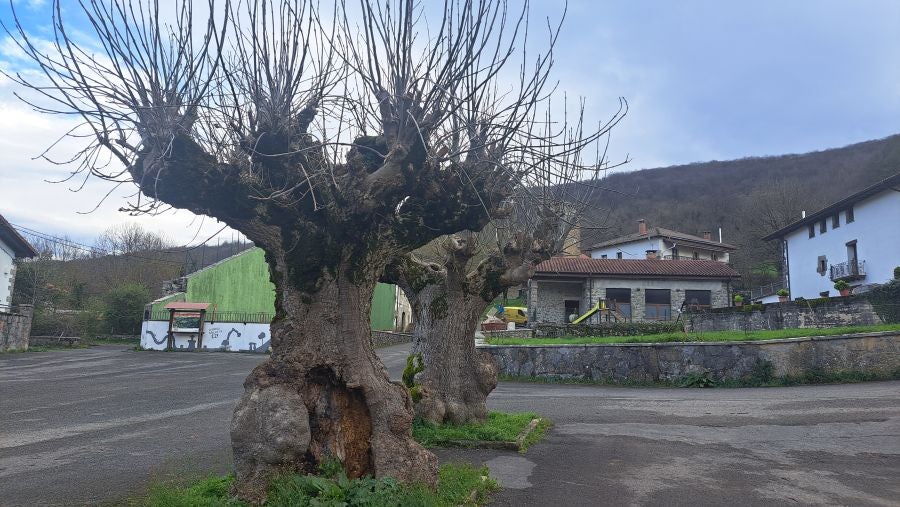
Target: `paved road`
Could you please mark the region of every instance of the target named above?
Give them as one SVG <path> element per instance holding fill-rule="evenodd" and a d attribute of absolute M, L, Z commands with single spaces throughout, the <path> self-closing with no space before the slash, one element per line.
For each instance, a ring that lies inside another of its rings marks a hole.
<path fill-rule="evenodd" d="M 551 417 L 557 424 L 546 439 L 523 456 L 512 452 L 456 450 L 439 451 L 442 460 L 463 460 L 487 463 L 506 488 L 496 498 L 496 505 L 772 505 L 791 504 L 900 506 L 900 381 L 849 385 L 758 389 L 633 389 L 503 383 L 490 398 L 493 409 L 532 410 Z M 245 374 L 261 357 L 247 354 L 137 352 L 118 347 L 99 347 L 88 349 L 0 356 L 0 505 L 75 505 L 108 502 L 144 490 L 148 485 L 187 473 L 197 476 L 229 470 L 228 423 Z M 392 376 L 398 377 L 407 354 L 404 345 L 380 350 Z"/>

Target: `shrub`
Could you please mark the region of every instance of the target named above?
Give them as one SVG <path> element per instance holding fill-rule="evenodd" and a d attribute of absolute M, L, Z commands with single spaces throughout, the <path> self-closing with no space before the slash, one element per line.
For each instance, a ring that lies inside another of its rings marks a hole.
<path fill-rule="evenodd" d="M 142 314 L 144 306 L 150 299 L 150 295 L 145 287 L 135 284 L 130 284 L 110 290 L 103 298 L 105 305 L 105 320 L 108 330 L 112 334 L 127 334 L 136 335 L 140 333 Z"/>
<path fill-rule="evenodd" d="M 736 295 L 735 295 L 733 299 L 735 303 L 742 303 L 744 299 L 742 295 L 738 294 Z"/>
<path fill-rule="evenodd" d="M 683 330 L 681 325 L 674 322 L 648 322 L 644 323 L 624 322 L 614 322 L 616 323 L 598 324 L 556 325 L 550 324 L 539 324 L 535 326 L 535 336 L 553 338 L 575 336 L 579 337 L 596 336 L 632 336 L 661 334 L 679 332 Z"/>
<path fill-rule="evenodd" d="M 842 280 L 838 280 L 834 285 L 835 290 L 841 291 L 849 289 L 849 285 L 846 281 Z"/>
<path fill-rule="evenodd" d="M 788 297 L 790 292 L 785 289 L 780 289 L 776 294 L 780 297 Z"/>
<path fill-rule="evenodd" d="M 866 293 L 865 298 L 872 304 L 873 309 L 882 321 L 887 324 L 900 323 L 900 280 L 896 280 L 882 285 Z"/>

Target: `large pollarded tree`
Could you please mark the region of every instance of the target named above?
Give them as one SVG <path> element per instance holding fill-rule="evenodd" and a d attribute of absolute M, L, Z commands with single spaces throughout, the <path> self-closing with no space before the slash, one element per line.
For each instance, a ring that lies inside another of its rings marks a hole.
<path fill-rule="evenodd" d="M 82 2 L 79 14 L 64 10 L 58 0 L 53 5 L 53 41 L 35 40 L 16 22 L 16 40 L 43 72 L 43 77 L 9 76 L 31 91 L 23 96 L 42 112 L 79 115 L 84 123 L 69 135 L 84 144 L 71 160 L 73 172 L 136 185 L 140 193 L 128 205 L 131 212 L 152 212 L 171 207 L 212 216 L 246 235 L 265 251 L 276 290 L 276 315 L 272 323 L 272 355 L 249 374 L 231 426 L 239 496 L 260 502 L 273 473 L 306 470 L 328 455 L 340 459 L 351 476 L 373 475 L 434 482 L 437 459 L 411 439 L 412 404 L 406 389 L 390 380 L 372 348 L 368 316 L 374 286 L 390 260 L 444 234 L 481 229 L 516 187 L 527 186 L 531 172 L 553 167 L 540 161 L 588 149 L 598 134 L 565 135 L 567 127 L 544 116 L 552 89 L 549 74 L 557 29 L 551 28 L 546 52 L 526 58 L 527 6 L 511 10 L 504 1 L 449 2 L 426 8 L 410 0 L 391 2 L 364 0 L 351 7 L 340 1 L 325 13 L 318 3 L 301 0 L 216 2 L 118 0 Z M 93 33 L 89 42 L 63 22 L 66 15 L 81 16 Z"/>

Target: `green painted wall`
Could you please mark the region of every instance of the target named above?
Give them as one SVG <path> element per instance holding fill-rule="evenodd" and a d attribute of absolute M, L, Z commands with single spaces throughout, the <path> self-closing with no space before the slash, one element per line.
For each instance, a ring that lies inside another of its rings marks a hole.
<path fill-rule="evenodd" d="M 376 287 L 374 292 L 370 316 L 371 320 L 371 328 L 374 330 L 391 330 L 394 326 L 394 318 L 396 289 L 394 285 L 379 283 Z"/>
<path fill-rule="evenodd" d="M 224 261 L 190 275 L 189 276 L 186 295 L 189 302 L 208 302 L 214 304 L 216 312 L 274 313 L 274 302 L 275 296 L 274 287 L 269 278 L 268 266 L 265 261 L 263 251 L 258 248 L 253 248 Z"/>
<path fill-rule="evenodd" d="M 167 303 L 175 301 L 206 302 L 213 304 L 216 312 L 266 313 L 273 314 L 275 294 L 274 287 L 269 278 L 269 274 L 263 251 L 258 248 L 253 248 L 226 260 L 189 275 L 186 294 L 176 294 L 153 303 L 153 312 L 162 311 Z M 388 330 L 393 328 L 396 290 L 394 285 L 379 283 L 376 287 L 370 316 L 373 330 Z"/>

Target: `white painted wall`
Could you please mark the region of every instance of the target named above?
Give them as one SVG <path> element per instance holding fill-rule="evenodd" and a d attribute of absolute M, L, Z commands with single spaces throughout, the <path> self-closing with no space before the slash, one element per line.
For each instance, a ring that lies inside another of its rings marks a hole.
<path fill-rule="evenodd" d="M 656 250 L 658 251 L 662 249 L 662 243 L 661 238 L 657 237 L 656 238 L 639 240 L 589 251 L 588 254 L 593 258 L 603 258 L 603 255 L 607 255 L 607 258 L 613 259 L 617 258 L 617 253 L 621 251 L 623 259 L 642 259 L 646 258 L 646 250 Z"/>
<path fill-rule="evenodd" d="M 828 291 L 832 296 L 837 295 L 827 269 L 823 275 L 817 272 L 818 256 L 825 255 L 829 266 L 848 261 L 846 243 L 856 239 L 858 260 L 865 261 L 866 276 L 863 280 L 848 282 L 852 285 L 887 282 L 893 278 L 893 269 L 900 264 L 900 192 L 886 190 L 867 199 L 854 204 L 854 222 L 847 224 L 845 211 L 840 211 L 840 227 L 833 230 L 830 216 L 826 218 L 827 233 L 820 233 L 819 222 L 815 224 L 816 236 L 808 238 L 808 227 L 804 226 L 788 234 L 785 239 L 788 249 L 788 264 L 791 298 L 801 297 L 809 299 L 819 297 L 820 292 Z"/>
<path fill-rule="evenodd" d="M 677 247 L 679 257 L 693 257 L 694 252 L 698 252 L 698 258 L 702 260 L 711 260 L 713 251 L 680 245 L 662 240 L 659 236 L 651 239 L 644 239 L 588 251 L 590 257 L 600 259 L 605 255 L 610 259 L 617 259 L 617 253 L 621 251 L 623 259 L 645 259 L 647 250 L 656 250 L 660 257 L 672 255 L 672 248 Z M 729 254 L 725 252 L 716 252 L 720 262 L 729 262 Z"/>
<path fill-rule="evenodd" d="M 270 337 L 269 324 L 249 323 L 223 323 L 217 322 L 213 324 L 205 324 L 203 336 L 203 350 L 210 351 L 238 351 L 262 353 L 269 349 Z M 146 349 L 155 350 L 165 350 L 168 321 L 143 321 L 141 332 L 141 346 Z M 196 333 L 175 333 L 175 348 L 179 350 L 192 350 L 196 345 Z"/>
<path fill-rule="evenodd" d="M 9 305 L 11 302 L 13 289 L 15 278 L 15 266 L 14 261 L 15 255 L 13 249 L 2 241 L 0 241 L 0 305 Z"/>

